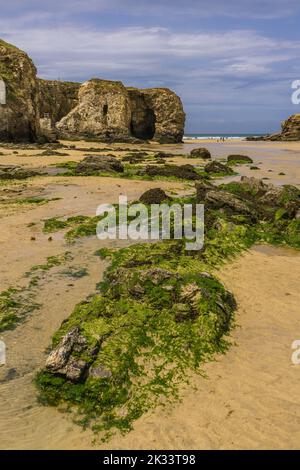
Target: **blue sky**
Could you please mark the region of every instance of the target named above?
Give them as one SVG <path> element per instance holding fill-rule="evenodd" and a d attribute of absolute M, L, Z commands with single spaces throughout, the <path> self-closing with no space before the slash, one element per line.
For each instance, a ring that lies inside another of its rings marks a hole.
<path fill-rule="evenodd" d="M 38 69 L 39 76 L 44 78 L 83 81 L 93 77 L 122 80 L 125 85 L 144 87 L 170 87 L 181 96 L 187 116 L 186 132 L 243 132 L 247 133 L 272 132 L 280 129 L 280 122 L 293 113 L 300 113 L 300 107 L 291 103 L 291 84 L 293 80 L 300 80 L 300 0 L 294 0 L 171 0 L 8 0 L 0 0 L 0 37 L 26 51 L 33 59 Z"/>

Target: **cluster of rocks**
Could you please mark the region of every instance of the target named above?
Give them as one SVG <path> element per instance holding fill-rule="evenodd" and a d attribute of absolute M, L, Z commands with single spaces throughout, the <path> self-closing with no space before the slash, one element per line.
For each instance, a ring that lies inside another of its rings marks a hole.
<path fill-rule="evenodd" d="M 289 185 L 278 187 L 265 183 L 259 179 L 243 176 L 239 182 L 235 182 L 233 185 L 222 185 L 218 187 L 206 181 L 196 182 L 196 199 L 198 203 L 204 203 L 206 208 L 211 209 L 220 209 L 231 215 L 239 214 L 245 216 L 251 222 L 256 222 L 259 220 L 267 220 L 274 221 L 275 215 L 280 208 L 281 210 L 281 217 L 292 219 L 300 219 L 300 191 L 297 187 Z"/>
<path fill-rule="evenodd" d="M 0 104 L 0 141 L 14 142 L 19 141 L 51 141 L 57 138 L 88 139 L 96 139 L 100 141 L 140 142 L 140 140 L 154 140 L 164 143 L 181 142 L 184 130 L 185 116 L 180 98 L 172 91 L 166 88 L 141 89 L 127 88 L 120 82 L 98 79 L 92 79 L 82 84 L 69 82 L 38 80 L 36 68 L 27 54 L 0 39 L 0 78 L 4 81 L 6 88 L 6 104 Z"/>

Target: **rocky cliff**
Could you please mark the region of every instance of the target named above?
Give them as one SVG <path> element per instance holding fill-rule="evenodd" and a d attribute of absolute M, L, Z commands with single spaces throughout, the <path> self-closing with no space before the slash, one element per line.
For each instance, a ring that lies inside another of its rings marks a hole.
<path fill-rule="evenodd" d="M 39 135 L 38 89 L 36 74 L 36 69 L 30 58 L 23 52 L 17 48 L 1 40 L 0 41 L 0 77 L 4 81 L 6 88 L 6 104 L 0 104 L 0 140 L 5 141 L 36 141 Z"/>
<path fill-rule="evenodd" d="M 282 129 L 281 133 L 274 134 L 269 136 L 267 136 L 267 140 L 275 140 L 292 141 L 296 141 L 300 140 L 300 114 L 295 114 L 290 116 L 287 120 L 282 122 Z"/>
<path fill-rule="evenodd" d="M 39 113 L 42 118 L 46 116 L 51 118 L 52 122 L 55 123 L 59 121 L 71 111 L 78 103 L 78 92 L 80 87 L 80 83 L 72 82 L 66 82 L 55 80 L 48 80 L 38 79 L 39 93 Z"/>
<path fill-rule="evenodd" d="M 167 88 L 145 89 L 126 88 L 121 82 L 98 79 L 92 79 L 82 84 L 70 82 L 51 81 L 36 78 L 36 70 L 30 58 L 22 51 L 0 40 L 0 76 L 6 84 L 7 104 L 0 104 L 0 140 L 13 141 L 19 141 L 54 140 L 58 137 L 65 138 L 82 138 L 103 141 L 135 141 L 136 139 L 149 140 L 153 139 L 165 143 L 180 142 L 183 136 L 185 119 L 185 115 L 180 98 L 173 92 Z"/>
<path fill-rule="evenodd" d="M 56 125 L 60 135 L 66 137 L 96 138 L 100 140 L 124 140 L 129 141 L 133 139 L 149 140 L 153 139 L 165 143 L 180 142 L 183 136 L 185 116 L 180 98 L 169 89 L 145 89 L 125 88 L 121 82 L 116 82 L 105 80 L 93 79 L 80 86 L 77 106 Z"/>
<path fill-rule="evenodd" d="M 166 88 L 140 89 L 128 88 L 128 92 L 130 97 L 132 113 L 131 132 L 135 137 L 143 139 L 153 139 L 165 143 L 180 142 L 183 136 L 185 120 L 185 115 L 180 98 L 173 92 Z"/>
<path fill-rule="evenodd" d="M 78 95 L 78 105 L 68 114 L 59 121 L 56 126 L 59 132 L 62 137 L 71 138 L 77 137 L 84 138 L 95 138 L 101 140 L 106 140 L 112 138 L 122 140 L 127 139 L 130 135 L 131 110 L 129 97 L 126 89 L 122 83 L 112 81 L 97 79 L 93 79 L 81 85 Z"/>

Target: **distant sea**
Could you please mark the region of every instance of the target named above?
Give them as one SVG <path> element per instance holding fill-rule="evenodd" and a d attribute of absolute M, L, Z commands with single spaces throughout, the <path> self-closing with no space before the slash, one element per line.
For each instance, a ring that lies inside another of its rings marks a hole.
<path fill-rule="evenodd" d="M 229 139 L 238 139 L 245 138 L 249 136 L 262 136 L 266 134 L 250 134 L 252 133 L 244 134 L 236 134 L 232 133 L 224 134 L 212 134 L 193 133 L 189 134 L 185 134 L 182 140 L 187 139 L 208 139 L 217 140 L 222 138 Z"/>

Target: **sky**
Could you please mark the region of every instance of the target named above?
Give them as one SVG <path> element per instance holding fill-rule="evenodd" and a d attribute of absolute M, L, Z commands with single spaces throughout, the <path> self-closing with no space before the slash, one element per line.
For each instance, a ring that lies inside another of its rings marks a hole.
<path fill-rule="evenodd" d="M 282 120 L 295 113 L 300 113 L 300 105 L 291 103 L 292 82 L 300 79 L 300 0 L 88 0 L 0 0 L 0 37 L 26 51 L 32 57 L 41 78 L 80 81 L 85 81 L 94 77 L 123 81 L 126 86 L 146 87 L 169 87 L 181 97 L 187 116 L 186 133 L 266 133 L 278 131 Z"/>

